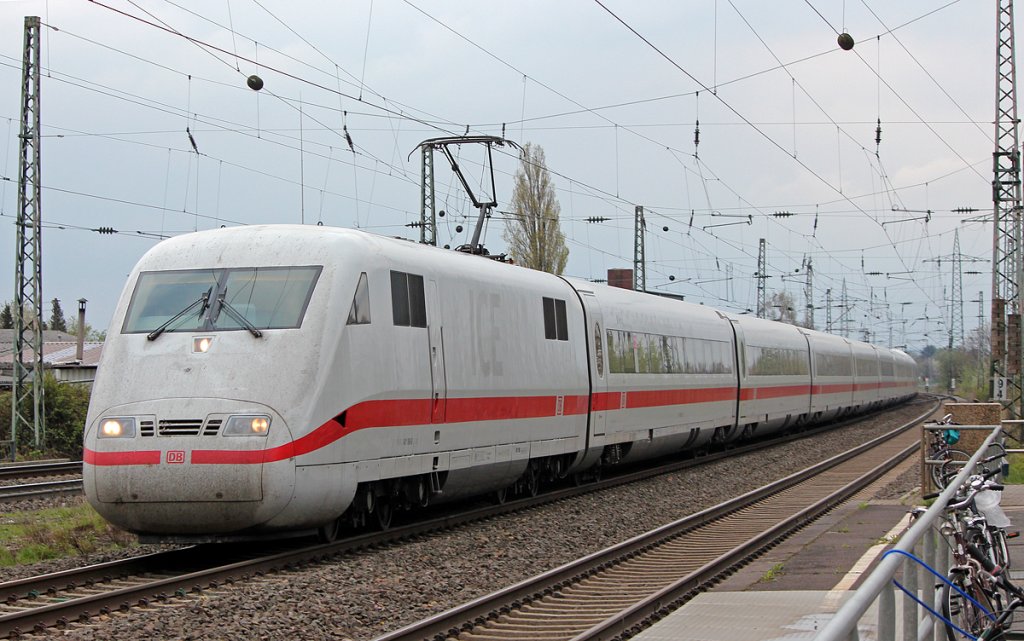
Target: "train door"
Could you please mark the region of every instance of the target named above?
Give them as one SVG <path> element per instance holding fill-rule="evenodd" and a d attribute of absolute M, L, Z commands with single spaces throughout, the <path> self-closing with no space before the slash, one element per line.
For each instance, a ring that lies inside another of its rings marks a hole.
<path fill-rule="evenodd" d="M 578 290 L 585 309 L 585 321 L 587 325 L 588 337 L 587 341 L 589 353 L 588 357 L 590 370 L 591 390 L 590 405 L 590 436 L 601 436 L 605 434 L 607 418 L 606 404 L 607 390 L 606 350 L 605 331 L 602 312 L 596 297 L 590 292 Z"/>
<path fill-rule="evenodd" d="M 431 409 L 431 422 L 436 423 L 443 423 L 445 419 L 446 396 L 447 392 L 443 343 L 443 326 L 440 313 L 440 306 L 436 281 L 432 279 L 428 283 L 427 301 L 428 313 L 428 347 L 430 351 L 431 385 L 432 400 Z"/>
<path fill-rule="evenodd" d="M 734 347 L 733 351 L 737 385 L 735 414 L 737 426 L 747 422 L 747 415 L 749 404 L 744 402 L 744 392 L 748 385 L 746 379 L 746 346 L 743 328 L 738 319 L 729 319 L 733 332 Z"/>

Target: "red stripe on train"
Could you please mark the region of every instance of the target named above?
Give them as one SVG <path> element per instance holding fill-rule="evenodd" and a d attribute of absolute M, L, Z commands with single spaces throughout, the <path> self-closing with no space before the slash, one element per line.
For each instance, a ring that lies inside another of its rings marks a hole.
<path fill-rule="evenodd" d="M 114 452 L 98 452 L 85 448 L 83 452 L 83 463 L 99 466 L 153 465 L 161 462 L 162 451 L 136 451 Z"/>
<path fill-rule="evenodd" d="M 358 430 L 383 427 L 430 425 L 433 407 L 432 399 L 389 399 L 365 401 L 357 404 L 299 439 L 273 448 L 256 450 L 192 450 L 191 464 L 258 464 L 284 460 L 316 451 Z M 444 424 L 477 421 L 516 420 L 585 414 L 588 410 L 588 397 L 584 395 L 569 395 L 561 397 L 554 396 L 448 399 L 444 402 Z M 590 398 L 593 411 L 646 408 L 737 400 L 736 387 L 686 389 L 595 393 Z M 776 398 L 799 395 L 851 392 L 856 386 L 849 384 L 808 386 L 804 385 L 752 388 L 743 389 L 741 400 Z M 94 465 L 147 465 L 160 463 L 162 453 L 158 451 L 118 452 L 97 452 L 85 449 L 83 462 Z M 907 384 L 870 384 L 876 387 L 908 385 Z M 563 407 L 558 412 L 559 398 Z"/>
<path fill-rule="evenodd" d="M 374 428 L 431 424 L 432 399 L 368 400 L 355 405 L 339 416 L 325 423 L 307 435 L 287 444 L 265 450 L 248 451 L 226 450 L 193 450 L 191 458 L 192 464 L 248 464 L 274 462 L 309 453 L 326 446 L 357 430 Z M 586 396 L 572 395 L 561 397 L 552 396 L 536 397 L 501 397 L 466 399 L 446 399 L 445 404 L 445 424 L 475 421 L 521 419 L 553 417 L 557 415 L 558 398 L 562 399 L 562 415 L 578 415 L 587 412 Z"/>

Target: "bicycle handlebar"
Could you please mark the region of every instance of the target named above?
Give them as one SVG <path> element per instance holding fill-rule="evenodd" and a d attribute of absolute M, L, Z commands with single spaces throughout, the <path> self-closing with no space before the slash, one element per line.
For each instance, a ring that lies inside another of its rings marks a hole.
<path fill-rule="evenodd" d="M 1005 489 L 1003 485 L 990 482 L 986 480 L 980 475 L 974 475 L 969 482 L 970 489 L 966 497 L 961 500 L 947 504 L 946 511 L 955 511 L 963 509 L 969 506 L 974 500 L 979 492 L 987 490 L 1000 490 Z"/>

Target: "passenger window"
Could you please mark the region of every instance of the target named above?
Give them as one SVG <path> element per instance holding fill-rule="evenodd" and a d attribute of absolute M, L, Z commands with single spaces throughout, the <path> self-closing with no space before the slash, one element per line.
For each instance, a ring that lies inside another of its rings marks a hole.
<path fill-rule="evenodd" d="M 370 306 L 367 276 L 365 272 L 360 274 L 347 322 L 348 325 L 368 324 L 371 322 L 370 315 Z"/>
<path fill-rule="evenodd" d="M 391 271 L 391 282 L 394 326 L 426 327 L 426 316 L 423 277 L 419 275 L 409 274 L 403 272 Z"/>
<path fill-rule="evenodd" d="M 568 335 L 566 311 L 566 302 L 560 299 L 555 301 L 557 340 L 568 341 Z"/>
<path fill-rule="evenodd" d="M 408 274 L 401 272 L 391 271 L 391 283 L 393 310 L 393 321 L 395 326 L 410 326 L 409 317 Z"/>
<path fill-rule="evenodd" d="M 568 341 L 568 335 L 566 309 L 566 301 L 559 299 L 555 299 L 543 297 L 543 308 L 545 335 L 545 339 Z"/>
<path fill-rule="evenodd" d="M 408 274 L 410 310 L 410 326 L 423 328 L 427 327 L 423 277 L 419 275 Z"/>
<path fill-rule="evenodd" d="M 557 338 L 557 331 L 555 325 L 555 303 L 554 299 L 543 297 L 543 310 L 545 334 L 545 338 L 553 340 Z"/>

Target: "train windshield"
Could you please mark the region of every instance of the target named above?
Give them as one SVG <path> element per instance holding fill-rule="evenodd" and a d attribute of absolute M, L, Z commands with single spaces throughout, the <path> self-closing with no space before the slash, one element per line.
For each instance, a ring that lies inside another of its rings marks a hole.
<path fill-rule="evenodd" d="M 131 300 L 123 327 L 122 333 L 149 333 L 172 321 L 163 331 L 176 332 L 231 330 L 246 330 L 248 325 L 258 329 L 283 329 L 300 327 L 314 287 L 322 270 L 321 266 L 298 266 L 144 272 L 140 276 Z M 228 306 L 234 313 L 221 313 Z"/>

